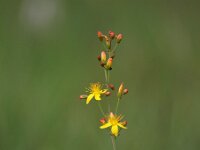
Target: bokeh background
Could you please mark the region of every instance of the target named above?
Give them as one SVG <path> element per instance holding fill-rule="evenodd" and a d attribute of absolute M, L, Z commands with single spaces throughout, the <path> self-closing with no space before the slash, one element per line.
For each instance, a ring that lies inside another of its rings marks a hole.
<path fill-rule="evenodd" d="M 123 34 L 124 38 L 118 50 L 111 76 L 111 82 L 118 86 L 122 80 L 130 90 L 121 103 L 119 111 L 125 115 L 128 122 L 128 130 L 122 132 L 117 141 L 118 150 L 200 150 L 200 144 L 200 38 L 200 21 L 199 17 L 200 9 L 199 1 L 184 1 L 180 0 L 170 1 L 143 1 L 125 0 L 121 1 L 103 0 L 0 0 L 0 150 L 93 150 L 112 149 L 110 138 L 105 131 L 99 130 L 99 124 L 98 119 L 102 117 L 94 101 L 89 105 L 85 105 L 84 101 L 79 101 L 79 95 L 84 93 L 85 88 L 91 82 L 104 81 L 104 73 L 96 58 L 102 49 L 99 41 L 95 35 L 98 30 L 106 33 L 110 30 Z"/>

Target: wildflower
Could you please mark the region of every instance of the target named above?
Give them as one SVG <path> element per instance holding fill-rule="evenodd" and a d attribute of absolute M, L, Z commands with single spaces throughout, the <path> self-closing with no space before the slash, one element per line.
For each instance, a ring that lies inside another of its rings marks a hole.
<path fill-rule="evenodd" d="M 114 39 L 115 35 L 116 34 L 112 31 L 109 31 L 109 37 L 112 39 Z"/>
<path fill-rule="evenodd" d="M 103 41 L 103 36 L 102 32 L 98 31 L 97 33 L 97 37 L 98 37 L 100 41 Z"/>
<path fill-rule="evenodd" d="M 128 93 L 128 89 L 124 89 L 123 93 L 124 95 Z"/>
<path fill-rule="evenodd" d="M 108 49 L 111 49 L 111 42 L 110 37 L 109 39 L 106 35 L 105 38 L 106 42 L 105 40 L 106 44 L 106 45 Z"/>
<path fill-rule="evenodd" d="M 123 35 L 122 34 L 118 34 L 116 37 L 116 40 L 118 44 L 120 43 L 123 37 Z"/>
<path fill-rule="evenodd" d="M 111 134 L 117 137 L 119 133 L 119 127 L 123 129 L 127 129 L 127 127 L 125 127 L 127 123 L 128 122 L 121 122 L 121 121 L 123 117 L 120 115 L 119 116 L 115 115 L 111 112 L 108 117 L 107 119 L 107 123 L 106 123 L 101 126 L 100 125 L 100 129 L 104 129 L 110 127 L 111 127 Z"/>
<path fill-rule="evenodd" d="M 124 87 L 124 86 L 123 82 L 122 82 L 118 90 L 118 94 L 117 94 L 120 99 L 123 93 Z"/>
<path fill-rule="evenodd" d="M 113 90 L 115 89 L 114 85 L 112 84 L 108 84 L 108 87 Z"/>
<path fill-rule="evenodd" d="M 111 70 L 112 68 L 111 69 L 112 65 L 112 60 L 114 59 L 110 58 L 107 60 L 106 67 L 107 69 Z"/>
<path fill-rule="evenodd" d="M 101 57 L 101 62 L 104 63 L 106 63 L 106 52 L 104 51 L 101 52 L 101 56 L 100 59 Z"/>
<path fill-rule="evenodd" d="M 97 101 L 101 100 L 101 95 L 106 93 L 107 91 L 107 89 L 102 89 L 102 83 L 101 85 L 98 81 L 98 83 L 91 83 L 89 88 L 88 91 L 90 93 L 87 98 L 86 100 L 86 104 L 87 104 L 91 101 L 94 96 L 95 100 L 99 100 Z"/>
<path fill-rule="evenodd" d="M 85 95 L 80 95 L 79 98 L 81 99 L 85 99 L 89 96 Z"/>

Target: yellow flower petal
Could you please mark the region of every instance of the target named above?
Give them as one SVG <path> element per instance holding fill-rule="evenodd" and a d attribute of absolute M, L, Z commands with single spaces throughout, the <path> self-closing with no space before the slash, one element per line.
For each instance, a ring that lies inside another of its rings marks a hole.
<path fill-rule="evenodd" d="M 103 94 L 107 92 L 109 90 L 106 89 L 104 89 L 99 92 L 102 94 Z"/>
<path fill-rule="evenodd" d="M 91 94 L 87 97 L 86 104 L 90 104 L 89 103 L 92 99 L 94 96 L 94 94 Z"/>
<path fill-rule="evenodd" d="M 119 133 L 118 127 L 119 126 L 115 125 L 113 127 L 112 125 L 111 131 L 113 135 L 118 136 L 118 131 Z"/>
<path fill-rule="evenodd" d="M 109 127 L 113 125 L 109 122 L 105 124 L 101 126 L 100 125 L 100 129 L 104 129 Z"/>
<path fill-rule="evenodd" d="M 124 126 L 120 123 L 117 124 L 117 125 L 122 128 L 125 129 L 126 129 L 128 128 Z"/>
<path fill-rule="evenodd" d="M 96 100 L 101 100 L 100 95 L 101 94 L 96 94 L 94 95 Z"/>

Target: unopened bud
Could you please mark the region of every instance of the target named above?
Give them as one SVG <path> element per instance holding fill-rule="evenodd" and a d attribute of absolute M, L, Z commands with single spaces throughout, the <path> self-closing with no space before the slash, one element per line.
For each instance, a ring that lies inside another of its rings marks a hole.
<path fill-rule="evenodd" d="M 109 58 L 107 61 L 106 66 L 109 70 L 112 66 L 112 58 Z"/>
<path fill-rule="evenodd" d="M 106 45 L 109 50 L 111 47 L 111 43 L 110 39 L 106 36 L 105 35 Z"/>
<path fill-rule="evenodd" d="M 97 58 L 100 62 L 101 60 L 101 56 L 99 55 L 98 54 Z"/>
<path fill-rule="evenodd" d="M 124 89 L 123 93 L 124 95 L 128 93 L 128 89 Z"/>
<path fill-rule="evenodd" d="M 113 90 L 115 89 L 114 85 L 112 84 L 108 84 L 108 87 Z"/>
<path fill-rule="evenodd" d="M 105 65 L 105 63 L 104 62 L 100 62 L 100 64 L 103 68 Z"/>
<path fill-rule="evenodd" d="M 101 53 L 101 62 L 105 63 L 106 61 L 106 53 L 107 52 L 103 51 Z"/>
<path fill-rule="evenodd" d="M 111 92 L 106 92 L 105 94 L 106 96 L 110 96 L 111 94 Z"/>
<path fill-rule="evenodd" d="M 80 95 L 79 98 L 82 99 L 87 99 L 88 95 Z"/>
<path fill-rule="evenodd" d="M 121 124 L 124 126 L 127 126 L 128 122 L 127 121 L 123 121 Z"/>
<path fill-rule="evenodd" d="M 112 39 L 114 39 L 115 35 L 116 34 L 112 31 L 109 31 L 109 37 Z"/>
<path fill-rule="evenodd" d="M 112 111 L 111 113 L 110 111 L 109 118 L 114 118 L 115 117 Z"/>
<path fill-rule="evenodd" d="M 122 82 L 118 90 L 118 96 L 120 99 L 123 93 L 124 87 L 124 86 L 123 82 Z"/>
<path fill-rule="evenodd" d="M 103 41 L 103 34 L 99 31 L 98 30 L 97 35 L 100 41 Z"/>
<path fill-rule="evenodd" d="M 102 124 L 105 124 L 106 123 L 106 119 L 104 118 L 102 118 L 98 121 Z"/>
<path fill-rule="evenodd" d="M 118 44 L 119 43 L 120 43 L 123 37 L 123 35 L 122 34 L 118 34 L 116 38 Z"/>

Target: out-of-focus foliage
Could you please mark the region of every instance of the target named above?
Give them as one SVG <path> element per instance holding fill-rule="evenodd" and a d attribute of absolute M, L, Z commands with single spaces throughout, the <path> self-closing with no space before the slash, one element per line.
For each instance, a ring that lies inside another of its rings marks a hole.
<path fill-rule="evenodd" d="M 199 17 L 200 11 L 198 1 L 183 1 L 179 0 L 171 1 L 133 1 L 127 0 L 121 1 L 99 0 L 2 0 L 0 4 L 0 150 L 93 150 L 112 149 L 110 140 L 106 133 L 99 129 L 99 124 L 97 118 L 101 117 L 97 105 L 93 102 L 89 105 L 77 99 L 89 82 L 104 81 L 104 76 L 102 68 L 98 66 L 96 56 L 100 53 L 101 45 L 96 36 L 98 29 L 105 33 L 109 30 L 123 33 L 124 38 L 117 54 L 117 58 L 113 65 L 112 81 L 117 87 L 122 79 L 130 91 L 120 106 L 119 111 L 123 113 L 128 121 L 128 130 L 122 132 L 117 143 L 118 149 L 128 150 L 132 149 L 143 150 L 200 150 L 200 127 L 200 57 L 200 39 L 199 34 L 200 21 Z"/>

